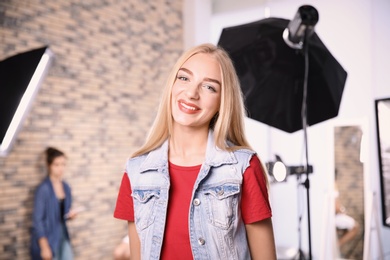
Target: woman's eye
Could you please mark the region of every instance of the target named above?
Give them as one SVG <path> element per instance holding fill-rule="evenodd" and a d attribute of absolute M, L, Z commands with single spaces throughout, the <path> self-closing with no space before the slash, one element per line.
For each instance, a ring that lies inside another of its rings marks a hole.
<path fill-rule="evenodd" d="M 216 92 L 216 90 L 213 86 L 209 85 L 204 85 L 204 87 L 208 90 L 213 91 L 211 92 Z"/>
<path fill-rule="evenodd" d="M 184 76 L 178 76 L 177 78 L 180 80 L 184 81 L 188 81 L 188 78 Z"/>

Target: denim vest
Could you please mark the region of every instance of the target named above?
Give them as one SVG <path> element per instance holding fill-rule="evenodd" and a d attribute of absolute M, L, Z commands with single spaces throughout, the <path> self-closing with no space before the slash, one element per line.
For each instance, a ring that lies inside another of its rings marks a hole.
<path fill-rule="evenodd" d="M 189 233 L 193 259 L 239 259 L 250 259 L 250 255 L 246 235 L 245 226 L 241 217 L 240 203 L 243 174 L 249 164 L 254 152 L 249 150 L 243 149 L 232 152 L 224 151 L 216 148 L 212 130 L 209 134 L 205 160 L 202 165 L 192 191 L 192 201 L 189 211 Z M 170 184 L 168 168 L 168 139 L 157 149 L 147 154 L 129 159 L 126 166 L 126 171 L 130 180 L 134 205 L 135 224 L 141 244 L 141 259 L 159 259 L 163 241 L 168 201 L 168 197 Z"/>

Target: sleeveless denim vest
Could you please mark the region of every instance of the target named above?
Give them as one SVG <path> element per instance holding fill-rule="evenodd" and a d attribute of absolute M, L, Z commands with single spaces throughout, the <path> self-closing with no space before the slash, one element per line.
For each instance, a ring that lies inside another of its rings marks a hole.
<path fill-rule="evenodd" d="M 249 165 L 251 157 L 256 153 L 246 149 L 229 152 L 216 148 L 212 130 L 209 134 L 205 160 L 202 165 L 192 191 L 192 201 L 189 211 L 189 233 L 193 259 L 223 259 L 236 260 L 250 259 L 245 227 L 241 217 L 240 201 L 241 197 L 241 188 L 244 172 Z M 134 205 L 135 224 L 141 244 L 141 259 L 159 259 L 163 241 L 170 184 L 168 168 L 168 139 L 159 148 L 144 155 L 129 159 L 126 166 L 126 171 L 130 180 Z"/>

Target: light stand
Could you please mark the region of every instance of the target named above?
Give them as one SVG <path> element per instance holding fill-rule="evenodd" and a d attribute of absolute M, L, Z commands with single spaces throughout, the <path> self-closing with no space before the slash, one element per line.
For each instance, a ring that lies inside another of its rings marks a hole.
<path fill-rule="evenodd" d="M 308 50 L 307 37 L 307 33 L 305 33 L 305 39 L 303 45 L 305 60 L 304 86 L 303 89 L 302 112 L 301 117 L 302 115 L 302 123 L 304 136 L 305 154 L 305 159 L 306 165 L 305 174 L 306 178 L 304 182 L 302 183 L 306 189 L 307 204 L 308 226 L 308 233 L 309 253 L 309 259 L 311 260 L 312 258 L 311 236 L 310 207 L 310 192 L 309 194 L 310 186 L 309 173 L 308 169 L 309 167 L 308 152 L 307 129 L 307 82 L 309 65 L 308 58 Z M 300 259 L 301 257 L 303 255 L 300 255 Z"/>
<path fill-rule="evenodd" d="M 297 176 L 307 173 L 302 185 L 306 188 L 308 205 L 309 258 L 312 259 L 311 240 L 310 207 L 308 165 L 307 127 L 337 116 L 344 86 L 347 78 L 347 73 L 328 50 L 314 31 L 314 27 L 318 20 L 318 11 L 311 6 L 305 5 L 300 7 L 293 20 L 269 17 L 261 20 L 241 25 L 225 28 L 222 31 L 218 44 L 228 52 L 232 59 L 240 81 L 248 116 L 253 119 L 286 132 L 291 133 L 303 128 L 306 164 Z M 309 72 L 309 54 L 310 56 L 310 75 Z"/>
<path fill-rule="evenodd" d="M 283 34 L 283 37 L 286 43 L 291 47 L 295 49 L 303 49 L 305 67 L 304 71 L 303 94 L 301 115 L 302 121 L 302 127 L 304 136 L 305 156 L 306 167 L 304 170 L 306 178 L 302 184 L 306 189 L 307 206 L 308 224 L 309 259 L 312 260 L 311 232 L 310 211 L 310 192 L 309 167 L 308 152 L 307 129 L 307 97 L 309 64 L 308 45 L 309 47 L 308 41 L 311 35 L 314 31 L 314 27 L 318 20 L 318 12 L 314 7 L 306 5 L 300 7 L 293 20 L 288 25 Z M 301 248 L 301 235 L 300 224 L 301 218 L 299 218 L 299 231 L 300 235 L 299 240 L 299 259 L 304 259 L 304 257 Z M 300 173 L 297 178 L 300 180 Z"/>

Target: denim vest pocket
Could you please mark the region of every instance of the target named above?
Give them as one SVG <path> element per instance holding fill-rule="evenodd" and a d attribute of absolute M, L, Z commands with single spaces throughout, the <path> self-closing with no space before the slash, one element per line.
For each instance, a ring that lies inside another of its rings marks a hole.
<path fill-rule="evenodd" d="M 155 218 L 155 214 L 154 210 L 156 202 L 160 197 L 161 189 L 135 189 L 132 195 L 134 203 L 135 225 L 141 230 L 142 230 L 148 227 L 153 223 Z"/>
<path fill-rule="evenodd" d="M 210 223 L 216 227 L 223 229 L 229 229 L 237 213 L 238 196 L 240 192 L 240 185 L 235 183 L 226 183 L 221 185 L 213 186 L 209 187 L 203 190 L 207 203 L 206 208 L 207 215 Z"/>

